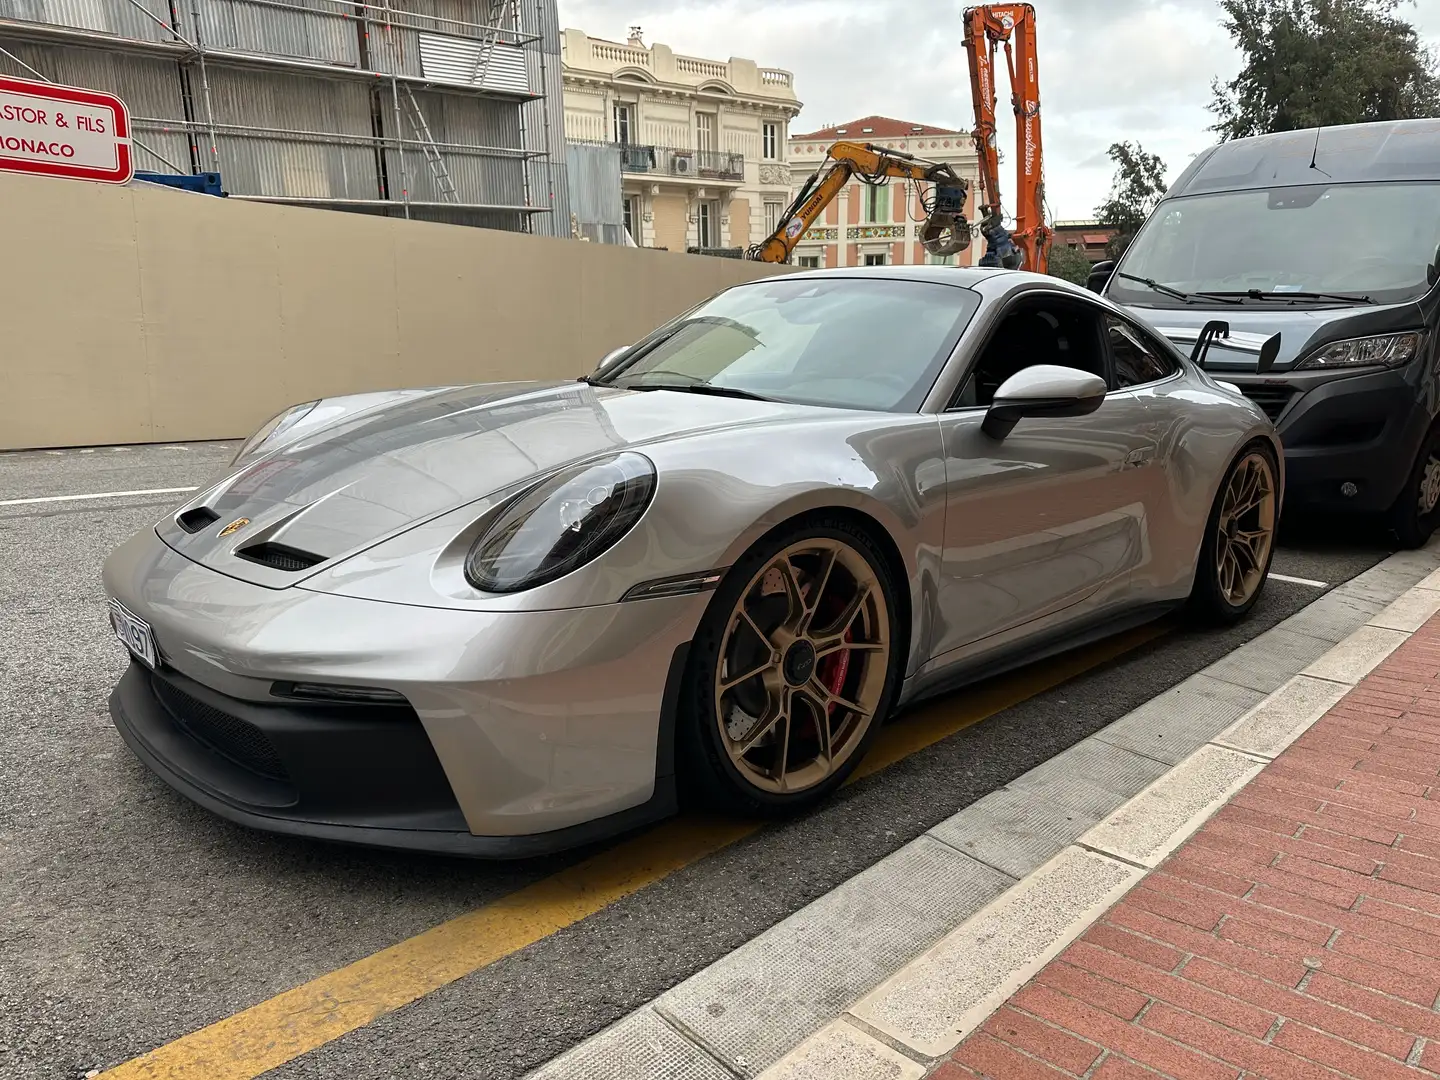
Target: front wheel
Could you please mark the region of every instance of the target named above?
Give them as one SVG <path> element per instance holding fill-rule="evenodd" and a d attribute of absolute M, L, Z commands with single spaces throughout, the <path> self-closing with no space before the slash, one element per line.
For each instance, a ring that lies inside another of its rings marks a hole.
<path fill-rule="evenodd" d="M 1243 617 L 1258 601 L 1270 569 L 1278 520 L 1277 462 L 1273 450 L 1263 442 L 1249 445 L 1231 466 L 1217 496 L 1207 524 L 1190 601 L 1192 610 L 1205 621 L 1231 623 Z"/>
<path fill-rule="evenodd" d="M 683 794 L 706 807 L 755 815 L 796 812 L 822 800 L 855 770 L 894 700 L 900 667 L 897 594 L 885 557 L 867 533 L 842 519 L 819 519 L 766 540 L 738 562 L 717 591 L 696 634 L 687 671 L 680 735 Z"/>
<path fill-rule="evenodd" d="M 1440 523 L 1440 424 L 1430 430 L 1421 446 L 1406 482 L 1390 514 L 1390 527 L 1402 548 L 1415 549 L 1425 545 Z"/>

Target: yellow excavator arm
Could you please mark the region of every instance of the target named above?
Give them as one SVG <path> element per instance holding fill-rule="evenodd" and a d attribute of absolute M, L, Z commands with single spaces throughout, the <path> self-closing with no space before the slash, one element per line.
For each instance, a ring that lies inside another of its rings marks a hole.
<path fill-rule="evenodd" d="M 919 236 L 926 250 L 943 257 L 966 249 L 971 242 L 970 229 L 964 214 L 969 184 L 948 164 L 925 161 L 907 153 L 870 144 L 841 141 L 831 145 L 824 163 L 810 176 L 779 221 L 775 233 L 746 251 L 748 260 L 781 263 L 787 262 L 803 235 L 854 176 L 868 184 L 877 184 L 897 177 L 933 185 L 934 191 L 927 197 L 922 191 L 920 200 L 927 214 Z"/>

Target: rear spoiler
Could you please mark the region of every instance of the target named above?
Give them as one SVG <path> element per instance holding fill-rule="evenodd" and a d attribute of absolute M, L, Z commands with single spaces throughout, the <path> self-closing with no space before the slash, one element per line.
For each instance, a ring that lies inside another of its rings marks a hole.
<path fill-rule="evenodd" d="M 1203 370 L 1206 368 L 1205 359 L 1211 345 L 1216 338 L 1229 336 L 1229 324 L 1222 320 L 1211 320 L 1205 324 L 1197 338 L 1190 357 L 1191 361 Z M 1257 369 L 1258 373 L 1264 374 L 1270 371 L 1278 354 L 1281 341 L 1281 333 L 1276 333 L 1266 340 L 1260 348 Z"/>

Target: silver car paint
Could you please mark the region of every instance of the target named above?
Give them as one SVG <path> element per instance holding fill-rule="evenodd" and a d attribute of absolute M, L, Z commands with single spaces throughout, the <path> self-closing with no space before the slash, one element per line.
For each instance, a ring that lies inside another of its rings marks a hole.
<path fill-rule="evenodd" d="M 1205 523 L 1227 466 L 1248 439 L 1275 437 L 1261 410 L 1188 364 L 1171 379 L 1109 396 L 1093 415 L 1059 420 L 1026 420 L 1001 443 L 979 433 L 985 411 L 944 408 L 1008 301 L 1025 292 L 1054 291 L 1126 315 L 1080 287 L 1019 272 L 920 267 L 819 271 L 828 275 L 914 277 L 975 289 L 984 302 L 919 414 L 868 413 L 654 391 L 628 392 L 571 383 L 444 388 L 402 397 L 270 447 L 180 508 L 215 505 L 223 517 L 202 533 L 185 533 L 171 515 L 118 548 L 104 566 L 106 589 L 153 626 L 160 652 L 183 673 L 222 692 L 262 701 L 273 679 L 296 678 L 388 687 L 406 694 L 423 720 L 473 833 L 507 837 L 556 829 L 644 803 L 653 791 L 659 707 L 673 650 L 692 635 L 710 595 L 618 602 L 628 588 L 648 580 L 728 566 L 770 528 L 806 510 L 838 506 L 868 516 L 889 537 L 910 592 L 905 697 L 953 667 L 1126 607 L 1182 598 L 1190 588 Z M 645 453 L 660 474 L 655 501 L 639 525 L 599 560 L 548 585 L 508 596 L 479 595 L 463 581 L 463 556 L 499 501 L 562 464 L 624 449 Z M 288 574 L 234 558 L 235 549 L 265 536 L 333 557 L 308 572 Z M 251 523 L 223 541 L 215 533 L 240 516 Z"/>

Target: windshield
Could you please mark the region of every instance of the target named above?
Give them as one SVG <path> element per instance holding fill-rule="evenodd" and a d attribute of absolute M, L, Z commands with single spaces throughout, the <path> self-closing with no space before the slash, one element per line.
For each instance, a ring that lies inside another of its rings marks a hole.
<path fill-rule="evenodd" d="M 715 297 L 663 329 L 650 345 L 643 344 L 594 381 L 600 384 L 636 389 L 660 387 L 701 391 L 714 388 L 786 402 L 868 410 L 916 411 L 981 301 L 970 289 L 922 281 L 834 277 L 789 280 L 783 277 L 735 287 Z"/>
<path fill-rule="evenodd" d="M 1247 296 L 1243 302 L 1272 304 L 1286 293 L 1340 294 L 1324 298 L 1293 297 L 1297 304 L 1360 302 L 1397 303 L 1423 296 L 1435 279 L 1440 239 L 1440 182 L 1324 184 L 1177 197 L 1161 203 L 1115 267 L 1131 278 L 1113 277 L 1105 296 L 1121 304 L 1166 308 L 1187 306 L 1185 301 L 1134 279 L 1146 279 L 1189 294 L 1212 292 L 1278 294 L 1268 299 Z"/>

